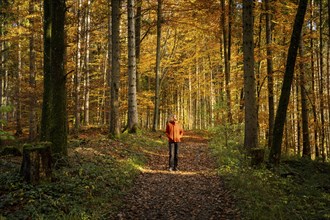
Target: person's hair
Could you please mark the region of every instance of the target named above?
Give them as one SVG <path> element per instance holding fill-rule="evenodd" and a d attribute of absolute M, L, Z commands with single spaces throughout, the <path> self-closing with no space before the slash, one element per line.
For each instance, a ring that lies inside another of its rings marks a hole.
<path fill-rule="evenodd" d="M 168 116 L 168 120 L 166 121 L 170 122 L 176 120 L 177 120 L 177 115 L 175 114 L 171 114 Z"/>

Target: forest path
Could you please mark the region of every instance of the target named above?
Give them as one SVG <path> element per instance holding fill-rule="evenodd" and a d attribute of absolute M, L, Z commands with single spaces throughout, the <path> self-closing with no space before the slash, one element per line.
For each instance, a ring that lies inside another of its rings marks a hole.
<path fill-rule="evenodd" d="M 223 183 L 220 178 L 216 173 L 214 160 L 210 157 L 207 144 L 207 140 L 199 136 L 192 132 L 186 132 L 182 142 L 179 148 L 179 171 L 173 172 L 168 171 L 168 147 L 163 147 L 149 153 L 150 157 L 147 165 L 137 179 L 133 188 L 128 194 L 125 199 L 125 204 L 121 211 L 118 215 L 118 219 L 177 219 L 187 220 L 190 219 L 202 220 L 211 219 L 239 219 L 239 213 L 236 208 L 228 190 L 224 188 Z"/>

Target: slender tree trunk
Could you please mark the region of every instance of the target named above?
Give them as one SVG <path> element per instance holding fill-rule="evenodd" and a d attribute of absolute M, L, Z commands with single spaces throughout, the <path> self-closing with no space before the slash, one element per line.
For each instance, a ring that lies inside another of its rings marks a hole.
<path fill-rule="evenodd" d="M 268 89 L 268 107 L 269 111 L 268 126 L 269 126 L 268 131 L 268 147 L 270 150 L 272 145 L 273 139 L 274 116 L 274 92 L 273 71 L 273 53 L 271 48 L 272 40 L 272 27 L 271 29 L 272 21 L 271 23 L 272 17 L 272 13 L 270 7 L 270 2 L 269 0 L 265 0 L 266 14 L 266 33 L 267 55 L 267 73 L 268 85 L 267 83 Z"/>
<path fill-rule="evenodd" d="M 189 114 L 188 114 L 189 116 L 188 129 L 192 129 L 193 127 L 194 116 L 193 113 L 193 105 L 192 90 L 192 86 L 191 71 L 189 71 L 188 85 L 189 89 Z"/>
<path fill-rule="evenodd" d="M 227 119 L 230 124 L 232 124 L 233 123 L 232 118 L 231 107 L 231 103 L 230 84 L 230 64 L 229 55 L 230 51 L 229 49 L 230 47 L 228 43 L 228 36 L 226 24 L 226 15 L 225 4 L 225 0 L 221 0 L 222 15 L 221 16 L 221 23 L 223 31 L 223 45 L 224 51 L 223 49 L 224 55 L 224 62 L 225 80 L 226 90 L 227 110 Z"/>
<path fill-rule="evenodd" d="M 161 38 L 162 30 L 161 32 L 162 24 L 162 0 L 157 0 L 158 4 L 157 13 L 157 37 L 156 56 L 156 69 L 155 96 L 154 111 L 153 126 L 152 130 L 155 131 L 158 129 L 159 115 L 159 109 L 160 83 L 161 67 L 160 69 L 161 55 L 161 50 L 160 52 L 161 46 Z"/>
<path fill-rule="evenodd" d="M 330 64 L 328 61 L 327 63 L 327 87 L 326 85 L 327 91 L 327 101 L 328 105 L 327 107 L 327 111 L 328 117 L 327 115 L 328 121 L 328 125 L 329 125 L 330 117 Z M 330 58 L 330 0 L 328 0 L 328 36 L 328 40 L 327 45 L 328 43 L 327 52 L 327 59 L 329 62 Z M 330 131 L 329 126 L 326 126 L 327 131 L 326 129 L 325 133 L 328 134 L 327 137 L 327 155 L 329 155 L 330 151 Z"/>
<path fill-rule="evenodd" d="M 77 46 L 76 53 L 76 70 L 74 76 L 74 101 L 75 109 L 74 113 L 75 117 L 74 129 L 74 133 L 78 133 L 80 128 L 80 117 L 81 113 L 80 98 L 80 90 L 81 60 L 81 43 L 82 23 L 82 17 L 81 13 L 82 7 L 82 0 L 78 0 L 78 4 L 77 2 L 78 7 L 77 14 L 78 18 L 77 31 L 77 37 L 76 42 Z"/>
<path fill-rule="evenodd" d="M 138 128 L 138 121 L 137 102 L 136 79 L 136 56 L 135 51 L 136 53 L 135 40 L 135 22 L 134 9 L 135 5 L 134 0 L 127 0 L 128 16 L 128 77 L 129 77 L 128 81 L 129 85 L 128 90 L 128 132 L 131 133 L 136 133 Z"/>
<path fill-rule="evenodd" d="M 15 95 L 16 107 L 15 105 L 16 111 L 16 135 L 21 136 L 23 133 L 21 121 L 22 117 L 22 112 L 21 93 L 21 84 L 22 72 L 21 74 L 22 68 L 22 58 L 21 43 L 19 39 L 17 44 L 18 48 L 17 55 L 17 60 L 16 79 L 16 84 Z"/>
<path fill-rule="evenodd" d="M 323 52 L 323 4 L 321 0 L 319 3 L 319 26 L 320 30 L 319 41 L 320 42 L 319 47 L 319 62 L 320 66 L 319 71 L 319 97 L 320 111 L 321 121 L 321 125 L 320 132 L 321 130 L 320 139 L 320 148 L 322 153 L 322 157 L 324 161 L 326 160 L 326 156 L 325 143 L 324 145 L 325 139 L 325 128 L 324 107 L 324 78 L 323 80 L 324 72 L 324 67 L 323 69 L 324 64 L 323 59 L 324 59 Z"/>
<path fill-rule="evenodd" d="M 121 0 L 111 0 L 111 5 L 112 9 L 111 20 L 112 37 L 111 38 L 112 54 L 111 77 L 110 81 L 111 97 L 110 120 L 110 134 L 116 137 L 120 135 L 121 124 L 120 123 L 120 117 L 119 106 L 120 102 L 119 98 L 120 82 L 120 20 L 121 12 L 120 14 Z"/>
<path fill-rule="evenodd" d="M 85 31 L 86 35 L 85 42 L 85 49 L 86 53 L 85 58 L 84 80 L 84 125 L 89 125 L 90 115 L 90 64 L 89 66 L 90 60 L 90 24 L 91 20 L 90 11 L 91 0 L 88 0 L 87 3 L 85 22 Z"/>
<path fill-rule="evenodd" d="M 292 125 L 293 127 L 293 133 L 291 133 L 296 135 L 293 135 L 293 146 L 296 154 L 299 154 L 300 157 L 301 153 L 301 119 L 300 121 L 301 115 L 299 97 L 300 92 L 301 82 L 300 80 L 297 80 L 295 84 L 295 94 L 293 94 L 293 105 L 295 105 L 296 109 L 297 110 L 292 113 L 293 115 Z M 300 73 L 296 74 L 297 79 L 299 79 L 299 74 Z"/>
<path fill-rule="evenodd" d="M 299 51 L 301 59 L 300 64 L 300 84 L 301 102 L 301 106 L 302 124 L 303 144 L 303 155 L 304 157 L 311 158 L 311 151 L 309 137 L 309 125 L 307 101 L 307 96 L 306 85 L 305 74 L 304 53 L 304 44 L 302 39 L 301 38 L 300 43 Z"/>
<path fill-rule="evenodd" d="M 136 82 L 137 92 L 141 91 L 140 90 L 140 70 L 139 66 L 140 62 L 140 55 L 141 47 L 140 49 L 141 33 L 141 29 L 142 11 L 142 0 L 137 0 L 136 5 L 137 11 L 136 9 L 135 24 L 135 34 L 136 58 Z"/>
<path fill-rule="evenodd" d="M 3 95 L 4 85 L 3 87 L 4 82 L 5 68 L 4 64 L 5 60 L 5 54 L 4 56 L 5 46 L 5 41 L 1 41 L 3 42 L 0 42 L 0 79 L 0 106 L 3 106 L 3 99 L 4 93 Z M 0 24 L 0 37 L 2 38 L 4 35 L 4 24 L 2 21 Z M 4 120 L 3 119 L 3 114 L 4 113 L 0 112 L 0 121 Z M 4 128 L 3 127 L 3 123 L 0 123 L 0 129 Z M 0 14 L 0 18 L 1 18 L 5 15 Z M 0 7 L 1 9 L 1 5 Z"/>
<path fill-rule="evenodd" d="M 258 147 L 258 123 L 257 119 L 256 98 L 256 93 L 254 73 L 254 54 L 253 31 L 253 1 L 243 1 L 243 44 L 244 66 L 244 86 L 245 108 L 245 130 L 244 145 L 246 150 L 250 153 L 250 150 Z"/>
<path fill-rule="evenodd" d="M 29 112 L 29 140 L 31 141 L 35 139 L 37 135 L 37 119 L 36 115 L 37 97 L 34 91 L 36 90 L 36 60 L 35 39 L 35 34 L 33 30 L 34 26 L 34 19 L 33 17 L 29 19 L 32 29 L 31 34 L 29 38 L 29 54 L 30 60 L 29 67 L 30 71 L 29 80 L 29 85 L 32 92 L 30 95 Z M 35 1 L 33 0 L 29 3 L 29 11 L 30 15 L 32 15 L 36 12 L 34 11 Z"/>
<path fill-rule="evenodd" d="M 285 73 L 279 103 L 275 119 L 274 129 L 273 144 L 269 156 L 269 160 L 273 165 L 278 166 L 280 162 L 281 154 L 281 147 L 283 135 L 283 130 L 286 118 L 287 109 L 289 101 L 290 96 L 290 92 L 294 74 L 294 70 L 297 53 L 303 25 L 308 2 L 308 0 L 300 0 L 294 24 L 288 53 Z"/>
<path fill-rule="evenodd" d="M 312 92 L 312 101 L 313 119 L 314 131 L 314 135 L 313 140 L 314 138 L 315 153 L 315 157 L 319 158 L 317 157 L 321 156 L 319 155 L 318 136 L 318 123 L 316 111 L 316 97 L 315 90 L 316 92 L 315 79 L 315 70 L 314 51 L 314 42 L 313 38 L 310 39 L 311 57 L 311 72 Z M 314 10 L 313 12 L 314 4 L 314 0 L 311 0 L 310 2 L 311 22 L 314 23 Z M 314 30 L 314 29 L 313 25 L 310 25 L 310 34 L 313 34 Z"/>

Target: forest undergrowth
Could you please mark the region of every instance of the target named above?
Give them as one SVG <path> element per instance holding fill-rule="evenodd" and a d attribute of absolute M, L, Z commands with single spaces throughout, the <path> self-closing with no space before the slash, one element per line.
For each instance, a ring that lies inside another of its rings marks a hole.
<path fill-rule="evenodd" d="M 299 158 L 284 157 L 277 172 L 270 171 L 265 164 L 258 167 L 251 167 L 250 163 L 251 159 L 246 157 L 243 153 L 243 134 L 244 128 L 240 126 L 234 125 L 219 127 L 212 131 L 210 146 L 214 156 L 218 163 L 218 172 L 224 179 L 226 185 L 230 187 L 240 209 L 241 210 L 243 219 L 265 219 L 269 220 L 286 219 L 330 219 L 330 166 L 329 162 L 324 162 Z M 265 160 L 268 155 L 266 149 Z"/>
<path fill-rule="evenodd" d="M 25 183 L 19 175 L 21 156 L 0 155 L 0 220 L 9 219 L 110 219 L 118 213 L 125 203 L 124 198 L 134 185 L 137 178 L 148 162 L 148 158 L 157 152 L 163 151 L 167 141 L 161 133 L 146 132 L 136 135 L 124 134 L 120 139 L 112 140 L 108 138 L 106 130 L 93 128 L 81 132 L 79 136 L 69 138 L 69 149 L 68 166 L 53 171 L 53 181 L 49 183 L 42 183 L 38 185 L 32 185 Z M 242 154 L 243 128 L 239 126 L 228 126 L 215 129 L 208 133 L 205 131 L 193 132 L 201 136 L 209 136 L 209 148 L 218 166 L 217 171 L 226 187 L 230 189 L 233 198 L 240 211 L 240 218 L 245 219 L 330 219 L 330 167 L 329 163 L 292 158 L 283 159 L 279 173 L 270 172 L 265 166 L 252 168 L 249 163 L 249 159 Z"/>
<path fill-rule="evenodd" d="M 49 183 L 42 183 L 38 185 L 32 185 L 25 183 L 19 175 L 21 157 L 17 156 L 0 156 L 0 219 L 80 219 L 108 219 L 122 204 L 122 198 L 125 193 L 132 185 L 134 179 L 139 173 L 139 169 L 146 162 L 146 158 L 143 152 L 151 148 L 155 148 L 162 143 L 155 133 L 151 134 L 150 133 L 134 135 L 124 134 L 120 139 L 112 140 L 107 137 L 106 131 L 94 128 L 82 132 L 78 137 L 70 137 L 69 148 L 68 166 L 57 170 L 53 170 L 53 181 Z"/>

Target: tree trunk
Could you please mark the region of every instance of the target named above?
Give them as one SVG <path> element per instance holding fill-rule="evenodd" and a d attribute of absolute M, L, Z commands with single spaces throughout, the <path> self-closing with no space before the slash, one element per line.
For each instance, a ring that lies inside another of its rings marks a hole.
<path fill-rule="evenodd" d="M 226 15 L 225 4 L 225 0 L 221 0 L 221 6 L 222 10 L 221 21 L 223 32 L 223 45 L 224 51 L 223 49 L 224 55 L 224 63 L 225 79 L 226 93 L 227 113 L 227 119 L 230 124 L 231 124 L 233 123 L 232 118 L 231 107 L 231 103 L 230 84 L 230 62 L 229 57 L 230 49 L 229 51 L 230 46 L 228 44 L 228 38 L 227 40 L 228 35 L 226 25 Z"/>
<path fill-rule="evenodd" d="M 321 124 L 320 133 L 321 131 L 320 138 L 320 149 L 322 153 L 323 162 L 324 160 L 325 162 L 327 155 L 326 157 L 325 140 L 325 127 L 324 106 L 324 78 L 323 80 L 324 74 L 323 67 L 324 65 L 323 58 L 324 60 L 323 51 L 323 4 L 321 0 L 319 3 L 319 25 L 320 30 L 319 33 L 319 63 L 320 67 L 319 68 L 319 102 L 320 108 Z"/>
<path fill-rule="evenodd" d="M 256 93 L 254 73 L 254 54 L 253 31 L 253 1 L 243 1 L 243 44 L 244 66 L 244 85 L 245 107 L 245 130 L 244 145 L 245 149 L 249 152 L 253 149 L 258 147 L 258 123 L 257 119 L 256 98 Z"/>
<path fill-rule="evenodd" d="M 85 31 L 86 35 L 85 40 L 85 51 L 86 51 L 85 55 L 85 59 L 84 78 L 84 125 L 88 126 L 89 125 L 90 115 L 90 88 L 90 64 L 89 66 L 90 60 L 90 19 L 91 21 L 90 14 L 90 10 L 91 0 L 88 0 L 87 3 L 86 11 L 85 24 Z"/>
<path fill-rule="evenodd" d="M 43 98 L 42 110 L 41 127 L 41 132 L 40 137 L 41 141 L 50 141 L 50 123 L 51 115 L 52 91 L 51 72 L 51 35 L 52 28 L 51 11 L 51 6 L 52 0 L 44 0 L 44 19 L 43 26 L 44 32 L 43 39 L 44 47 L 43 62 L 44 60 L 43 69 Z"/>
<path fill-rule="evenodd" d="M 66 7 L 65 0 L 52 0 L 52 23 L 51 58 L 52 76 L 51 76 L 54 90 L 53 88 L 52 96 L 51 123 L 52 128 L 51 131 L 51 139 L 50 139 L 54 146 L 52 152 L 55 159 L 67 156 L 67 123 L 66 100 L 66 85 L 65 62 L 65 36 L 64 29 L 65 15 Z"/>
<path fill-rule="evenodd" d="M 6 103 L 4 101 L 5 95 L 5 91 L 6 87 L 5 86 L 6 82 L 6 78 L 7 72 L 5 65 L 6 57 L 5 53 L 7 45 L 6 40 L 2 40 L 0 43 L 0 90 L 0 106 L 6 105 Z M 0 11 L 1 9 L 0 16 L 1 21 L 0 24 L 0 38 L 4 39 L 3 38 L 5 35 L 6 24 L 5 19 L 3 19 L 6 15 L 6 10 L 8 2 L 4 2 L 1 6 L 0 4 Z M 4 116 L 4 112 L 0 112 L 0 121 L 3 121 Z M 3 123 L 0 123 L 0 129 L 3 129 Z"/>
<path fill-rule="evenodd" d="M 137 102 L 136 79 L 136 56 L 135 51 L 136 53 L 135 40 L 135 25 L 134 6 L 135 8 L 134 0 L 127 0 L 128 14 L 128 78 L 128 115 L 128 132 L 131 133 L 136 133 L 138 128 L 138 121 Z"/>
<path fill-rule="evenodd" d="M 274 116 L 274 92 L 273 71 L 273 59 L 272 61 L 273 53 L 271 48 L 272 40 L 272 27 L 271 29 L 272 24 L 271 19 L 272 21 L 272 15 L 270 7 L 270 3 L 269 0 L 265 0 L 266 16 L 266 33 L 267 55 L 267 73 L 268 85 L 267 83 L 268 89 L 268 107 L 269 111 L 268 126 L 269 126 L 268 131 L 268 148 L 271 149 L 273 138 Z"/>
<path fill-rule="evenodd" d="M 65 45 L 64 38 L 64 28 L 65 12 L 66 8 L 65 4 L 65 0 L 45 0 L 44 3 L 44 29 L 45 27 L 44 36 L 44 41 L 45 45 L 44 52 L 44 91 L 42 127 L 44 129 L 41 138 L 43 140 L 52 142 L 53 146 L 52 151 L 52 155 L 58 165 L 64 164 L 64 160 L 61 159 L 67 156 L 67 133 L 66 90 L 66 78 L 64 66 Z"/>
<path fill-rule="evenodd" d="M 16 111 L 16 135 L 19 136 L 23 134 L 21 119 L 22 117 L 22 112 L 21 93 L 21 89 L 22 69 L 22 57 L 21 44 L 20 39 L 18 39 L 17 46 L 17 63 L 16 75 L 15 83 L 16 81 L 15 96 L 15 101 L 16 107 L 15 105 Z M 19 27 L 21 25 L 19 21 L 18 24 Z"/>
<path fill-rule="evenodd" d="M 306 84 L 305 75 L 304 54 L 304 46 L 303 41 L 301 38 L 300 43 L 299 51 L 301 59 L 300 64 L 300 84 L 301 102 L 301 106 L 302 124 L 303 144 L 303 156 L 309 158 L 310 160 L 311 156 L 311 151 L 309 137 L 309 121 L 308 116 L 307 97 Z"/>
<path fill-rule="evenodd" d="M 120 99 L 119 101 L 120 78 L 120 20 L 121 12 L 120 14 L 121 0 L 111 0 L 111 5 L 112 9 L 111 20 L 112 37 L 111 38 L 112 54 L 111 77 L 110 81 L 111 97 L 110 120 L 110 134 L 117 138 L 120 134 L 121 125 L 120 122 L 119 107 Z"/>
<path fill-rule="evenodd" d="M 160 51 L 161 45 L 161 38 L 162 30 L 161 32 L 162 22 L 162 0 L 157 0 L 158 4 L 157 13 L 157 37 L 156 56 L 156 69 L 155 96 L 154 111 L 153 126 L 152 130 L 155 131 L 158 129 L 159 115 L 159 110 L 160 82 L 160 76 L 161 72 L 160 67 L 161 55 Z"/>
<path fill-rule="evenodd" d="M 330 115 L 330 64 L 328 61 L 327 63 L 327 87 L 326 85 L 327 91 L 327 104 L 328 102 L 327 111 L 328 125 L 329 125 Z M 328 43 L 327 52 L 327 59 L 329 62 L 330 58 L 330 0 L 328 0 L 328 36 L 328 40 L 327 45 Z M 327 137 L 327 155 L 329 155 L 330 151 L 330 130 L 329 126 L 326 126 L 327 131 L 326 129 L 325 133 L 328 134 Z"/>
<path fill-rule="evenodd" d="M 78 0 L 77 5 L 78 10 L 77 11 L 78 22 L 77 27 L 77 37 L 76 42 L 77 46 L 76 53 L 76 68 L 74 76 L 74 107 L 75 105 L 74 114 L 75 119 L 74 128 L 74 133 L 78 134 L 80 127 L 80 117 L 81 113 L 80 98 L 80 90 L 81 60 L 81 44 L 82 24 L 82 17 L 81 13 L 82 7 L 82 0 Z"/>
<path fill-rule="evenodd" d="M 140 54 L 141 50 L 140 46 L 141 36 L 141 29 L 142 11 L 142 0 L 137 0 L 136 5 L 137 11 L 136 9 L 135 24 L 135 35 L 136 59 L 136 89 L 138 93 L 140 90 L 140 70 L 139 66 L 140 60 Z"/>
<path fill-rule="evenodd" d="M 36 60 L 35 39 L 35 34 L 33 30 L 34 26 L 34 19 L 33 17 L 29 19 L 32 28 L 31 30 L 31 34 L 29 38 L 29 55 L 30 59 L 29 68 L 30 73 L 29 78 L 29 86 L 31 90 L 29 108 L 29 140 L 31 141 L 35 139 L 37 135 L 37 119 L 36 115 L 37 97 L 34 91 L 36 90 Z M 29 11 L 30 15 L 32 15 L 36 12 L 34 11 L 35 1 L 33 0 L 29 3 Z"/>
<path fill-rule="evenodd" d="M 311 72 L 312 92 L 312 102 L 313 118 L 314 136 L 315 156 L 316 157 L 318 158 L 321 155 L 319 155 L 318 136 L 318 123 L 316 111 L 316 97 L 315 90 L 316 92 L 315 79 L 315 72 L 314 67 L 315 69 L 314 50 L 314 42 L 313 38 L 310 39 L 311 57 L 311 64 L 310 62 L 311 68 Z M 313 24 L 314 20 L 314 10 L 313 12 L 314 5 L 314 1 L 312 0 L 310 2 L 311 21 Z M 313 25 L 310 25 L 310 34 L 313 34 L 314 30 L 312 29 L 314 28 Z"/>
<path fill-rule="evenodd" d="M 286 118 L 287 109 L 289 101 L 292 82 L 294 74 L 294 70 L 297 53 L 298 48 L 300 39 L 305 15 L 307 7 L 308 0 L 300 0 L 294 24 L 288 53 L 285 73 L 278 107 L 275 119 L 273 140 L 273 144 L 269 156 L 269 160 L 273 165 L 278 166 L 280 162 L 281 154 L 281 147 L 283 135 L 283 130 Z"/>

